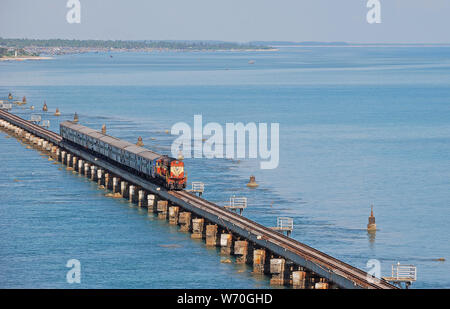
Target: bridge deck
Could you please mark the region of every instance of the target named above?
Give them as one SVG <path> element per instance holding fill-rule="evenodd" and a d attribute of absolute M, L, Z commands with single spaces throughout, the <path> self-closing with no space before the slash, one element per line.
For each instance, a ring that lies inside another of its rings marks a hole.
<path fill-rule="evenodd" d="M 313 248 L 242 216 L 186 191 L 167 191 L 163 188 L 118 167 L 110 163 L 97 158 L 93 155 L 81 149 L 68 144 L 56 133 L 42 128 L 13 114 L 0 110 L 0 118 L 8 121 L 36 135 L 49 140 L 59 146 L 88 161 L 93 162 L 97 165 L 161 197 L 229 230 L 238 235 L 291 261 L 300 266 L 304 267 L 333 282 L 343 288 L 395 289 L 395 286 L 385 281 L 374 278 L 363 271 Z"/>

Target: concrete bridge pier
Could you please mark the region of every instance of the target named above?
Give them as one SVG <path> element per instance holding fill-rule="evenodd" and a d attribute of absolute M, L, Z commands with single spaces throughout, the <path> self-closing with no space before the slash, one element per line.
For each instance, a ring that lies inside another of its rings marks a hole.
<path fill-rule="evenodd" d="M 219 242 L 218 237 L 218 226 L 215 224 L 208 224 L 206 227 L 206 246 L 213 247 L 217 246 L 218 242 Z"/>
<path fill-rule="evenodd" d="M 62 165 L 66 165 L 66 167 L 68 163 L 68 159 L 69 153 L 67 151 L 61 150 L 61 159 L 60 161 Z"/>
<path fill-rule="evenodd" d="M 182 212 L 179 214 L 179 218 L 178 222 L 180 226 L 180 232 L 190 232 L 191 228 L 191 216 L 192 216 L 191 212 Z"/>
<path fill-rule="evenodd" d="M 136 186 L 132 185 L 130 185 L 129 188 L 128 193 L 129 201 L 130 203 L 134 203 L 136 200 Z"/>
<path fill-rule="evenodd" d="M 253 251 L 253 273 L 258 274 L 263 274 L 267 273 L 268 269 L 267 265 L 266 250 L 264 249 L 257 249 Z"/>
<path fill-rule="evenodd" d="M 78 158 L 75 156 L 73 156 L 72 161 L 72 166 L 74 171 L 77 171 L 78 165 Z"/>
<path fill-rule="evenodd" d="M 311 289 L 329 289 L 329 284 L 326 280 L 325 278 L 322 278 L 315 274 L 312 274 L 309 281 L 309 285 Z"/>
<path fill-rule="evenodd" d="M 67 153 L 66 157 L 66 161 L 67 169 L 70 169 L 71 167 L 72 159 L 72 155 L 69 153 Z"/>
<path fill-rule="evenodd" d="M 234 253 L 237 257 L 236 258 L 236 263 L 239 264 L 244 264 L 249 263 L 252 261 L 251 257 L 249 253 L 252 252 L 249 247 L 249 242 L 245 240 L 236 240 L 234 244 Z"/>
<path fill-rule="evenodd" d="M 292 283 L 293 287 L 297 288 L 308 289 L 328 289 L 328 284 L 325 279 L 303 267 L 299 267 L 299 270 L 292 272 Z"/>
<path fill-rule="evenodd" d="M 150 194 L 148 195 L 147 196 L 147 203 L 148 213 L 153 213 L 155 210 L 156 199 L 155 195 L 151 194 Z"/>
<path fill-rule="evenodd" d="M 306 271 L 305 271 L 301 268 L 302 269 L 293 271 L 291 275 L 292 279 L 292 285 L 294 288 L 301 289 L 305 289 L 306 287 Z"/>
<path fill-rule="evenodd" d="M 53 146 L 51 150 L 51 159 L 52 157 L 55 161 L 56 159 L 56 152 L 58 148 L 57 146 Z"/>
<path fill-rule="evenodd" d="M 128 190 L 129 185 L 128 182 L 124 181 L 121 181 L 121 185 L 120 190 L 122 191 L 120 191 L 123 198 L 128 198 L 129 188 Z"/>
<path fill-rule="evenodd" d="M 285 276 L 286 274 L 285 269 L 286 263 L 285 259 L 281 258 L 274 258 L 270 259 L 270 273 L 272 274 L 272 278 L 270 280 L 270 284 L 273 285 L 284 285 L 285 283 Z"/>
<path fill-rule="evenodd" d="M 89 163 L 84 163 L 84 176 L 88 178 L 89 176 L 90 167 Z"/>
<path fill-rule="evenodd" d="M 81 176 L 83 174 L 84 164 L 84 160 L 80 159 L 78 161 L 78 172 Z"/>
<path fill-rule="evenodd" d="M 104 170 L 99 168 L 97 171 L 97 182 L 98 186 L 103 186 L 104 184 Z"/>
<path fill-rule="evenodd" d="M 72 162 L 72 166 L 74 171 L 77 172 L 78 172 L 78 161 L 79 161 L 78 157 L 74 156 L 73 155 Z"/>
<path fill-rule="evenodd" d="M 120 191 L 121 193 L 121 182 L 120 178 L 116 177 L 113 177 L 113 181 L 112 188 L 113 193 L 118 193 Z"/>
<path fill-rule="evenodd" d="M 156 210 L 158 214 L 158 219 L 162 219 L 163 220 L 167 219 L 168 209 L 168 201 L 164 200 L 158 200 L 157 203 L 157 208 Z"/>
<path fill-rule="evenodd" d="M 141 190 L 138 191 L 138 207 L 142 207 L 144 206 L 146 201 L 145 199 L 147 195 L 145 191 L 141 189 Z"/>
<path fill-rule="evenodd" d="M 96 181 L 97 171 L 97 166 L 93 165 L 91 165 L 90 170 L 90 180 L 92 181 Z"/>
<path fill-rule="evenodd" d="M 181 209 L 177 206 L 170 206 L 169 209 L 169 224 L 172 225 L 177 225 L 178 223 L 179 213 L 179 209 Z"/>
<path fill-rule="evenodd" d="M 224 233 L 222 232 L 220 236 L 220 248 L 221 246 L 220 254 L 223 255 L 231 255 L 233 250 L 232 251 L 233 245 L 233 235 L 230 233 Z"/>
<path fill-rule="evenodd" d="M 56 147 L 55 154 L 55 158 L 53 158 L 57 161 L 60 161 L 61 151 L 59 147 Z"/>
<path fill-rule="evenodd" d="M 308 289 L 315 289 L 315 284 L 319 282 L 320 282 L 320 278 L 316 276 L 313 272 L 307 271 L 306 273 L 306 277 L 305 288 Z"/>
<path fill-rule="evenodd" d="M 46 149 L 46 151 L 50 153 L 51 154 L 53 146 L 53 144 L 52 143 L 48 143 Z"/>
<path fill-rule="evenodd" d="M 111 184 L 110 173 L 105 173 L 104 182 L 104 186 L 106 190 L 110 190 L 111 186 Z"/>
<path fill-rule="evenodd" d="M 315 289 L 329 289 L 329 284 L 325 282 L 320 282 L 315 284 Z"/>
<path fill-rule="evenodd" d="M 65 164 L 66 158 L 66 151 L 61 151 L 61 163 L 64 164 Z"/>
<path fill-rule="evenodd" d="M 192 219 L 192 231 L 191 238 L 196 239 L 203 239 L 204 235 L 204 218 L 196 218 Z"/>

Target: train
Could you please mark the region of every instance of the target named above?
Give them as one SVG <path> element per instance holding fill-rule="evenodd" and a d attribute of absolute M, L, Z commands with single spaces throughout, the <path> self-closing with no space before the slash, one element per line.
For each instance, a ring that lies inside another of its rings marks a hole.
<path fill-rule="evenodd" d="M 80 147 L 96 156 L 100 157 L 110 162 L 153 182 L 159 183 L 169 190 L 181 190 L 186 188 L 187 179 L 187 175 L 184 168 L 184 162 L 171 157 L 154 152 L 150 150 L 105 134 L 79 124 L 70 121 L 60 122 L 60 134 L 64 142 Z"/>

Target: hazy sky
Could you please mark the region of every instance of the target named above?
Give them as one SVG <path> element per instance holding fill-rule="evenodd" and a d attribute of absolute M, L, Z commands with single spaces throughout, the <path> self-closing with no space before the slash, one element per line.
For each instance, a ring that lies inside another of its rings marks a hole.
<path fill-rule="evenodd" d="M 68 0 L 0 0 L 0 36 L 6 38 L 58 38 L 81 39 L 108 39 L 189 40 L 214 40 L 237 41 L 269 40 L 292 41 L 340 41 L 368 43 L 450 43 L 450 0 L 380 0 L 382 5 L 382 24 L 368 24 L 366 20 L 367 8 L 367 0 L 81 0 L 81 24 L 68 24 L 65 17 L 69 9 L 65 7 Z"/>

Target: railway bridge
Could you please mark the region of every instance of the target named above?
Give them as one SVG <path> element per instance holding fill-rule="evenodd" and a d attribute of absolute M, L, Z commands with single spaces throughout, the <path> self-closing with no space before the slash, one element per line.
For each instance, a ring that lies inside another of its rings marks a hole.
<path fill-rule="evenodd" d="M 395 286 L 382 279 L 375 278 L 366 272 L 269 228 L 187 191 L 170 191 L 108 161 L 100 159 L 92 153 L 68 143 L 57 133 L 50 131 L 8 112 L 0 110 L 0 129 L 46 153 L 51 157 L 77 172 L 97 182 L 103 188 L 112 192 L 111 194 L 126 198 L 142 207 L 147 207 L 149 213 L 153 213 L 163 220 L 167 220 L 169 224 L 178 225 L 181 232 L 191 233 L 191 237 L 205 240 L 207 246 L 219 247 L 221 255 L 236 257 L 236 263 L 246 263 L 252 265 L 254 273 L 271 276 L 270 284 L 291 286 L 295 288 L 320 289 L 340 288 L 381 289 L 395 289 Z"/>

